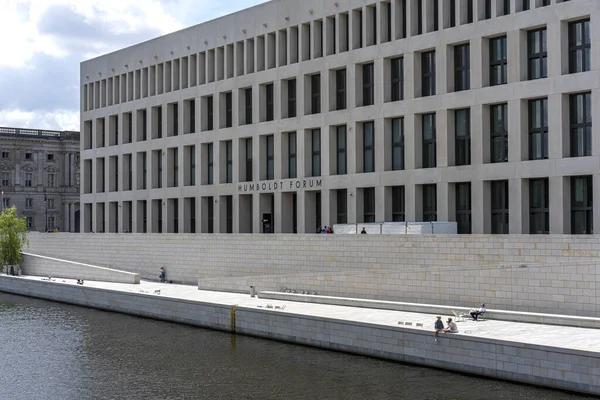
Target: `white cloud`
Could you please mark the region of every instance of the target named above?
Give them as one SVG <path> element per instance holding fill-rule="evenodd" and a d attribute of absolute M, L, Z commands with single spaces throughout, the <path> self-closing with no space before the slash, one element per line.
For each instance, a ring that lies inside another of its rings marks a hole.
<path fill-rule="evenodd" d="M 0 0 L 0 126 L 7 126 L 40 129 L 79 130 L 79 62 L 181 29 L 221 15 L 261 3 L 268 0 Z"/>
<path fill-rule="evenodd" d="M 20 128 L 45 129 L 52 130 L 68 130 L 79 131 L 80 121 L 79 116 L 79 112 L 74 110 L 53 110 L 44 112 L 42 111 L 24 111 L 16 109 L 10 109 L 8 110 L 0 110 L 0 126 Z"/>
<path fill-rule="evenodd" d="M 29 62 L 36 54 L 40 53 L 56 57 L 64 57 L 71 54 L 64 37 L 40 30 L 40 26 L 47 24 L 62 25 L 61 15 L 51 14 L 52 20 L 48 22 L 49 12 L 55 9 L 63 12 L 68 11 L 80 18 L 79 24 L 102 27 L 103 34 L 116 37 L 127 36 L 140 31 L 153 31 L 160 35 L 183 28 L 182 23 L 178 21 L 165 10 L 162 3 L 156 0 L 0 0 L 0 65 L 16 68 L 30 68 Z M 87 45 L 94 51 L 93 55 L 114 50 L 110 45 L 115 45 L 114 41 L 107 43 L 101 40 L 96 40 L 92 37 L 86 37 Z M 77 40 L 77 32 L 73 32 L 72 40 Z M 118 43 L 119 46 L 127 45 L 132 43 Z M 70 26 L 64 26 L 65 31 Z"/>

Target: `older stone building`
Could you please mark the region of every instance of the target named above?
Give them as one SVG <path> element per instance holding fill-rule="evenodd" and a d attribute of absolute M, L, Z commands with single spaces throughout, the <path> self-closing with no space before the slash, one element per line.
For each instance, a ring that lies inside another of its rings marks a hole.
<path fill-rule="evenodd" d="M 80 199 L 79 186 L 79 132 L 38 130 L 0 127 L 0 184 L 2 207 L 16 206 L 19 216 L 26 217 L 29 231 L 44 231 L 58 229 L 64 232 L 79 232 L 80 223 L 79 210 Z"/>
<path fill-rule="evenodd" d="M 600 106 L 600 14 L 597 0 L 274 0 L 254 7 L 82 63 L 81 68 L 82 176 L 83 227 L 86 231 L 292 233 L 314 232 L 319 225 L 389 221 L 457 221 L 459 233 L 590 233 L 600 231 L 600 124 L 591 123 Z"/>

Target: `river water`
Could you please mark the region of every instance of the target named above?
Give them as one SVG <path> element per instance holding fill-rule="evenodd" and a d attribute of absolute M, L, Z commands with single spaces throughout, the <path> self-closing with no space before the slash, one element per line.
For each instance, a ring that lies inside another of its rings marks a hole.
<path fill-rule="evenodd" d="M 457 374 L 426 368 L 241 336 L 234 337 L 230 334 L 0 293 L 0 400 L 163 399 L 473 399 L 521 399 L 554 400 L 581 399 L 585 397 L 556 391 Z"/>

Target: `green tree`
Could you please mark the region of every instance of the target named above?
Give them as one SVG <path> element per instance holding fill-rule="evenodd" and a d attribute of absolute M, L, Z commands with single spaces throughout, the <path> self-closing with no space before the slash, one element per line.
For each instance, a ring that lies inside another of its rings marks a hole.
<path fill-rule="evenodd" d="M 17 209 L 13 206 L 0 213 L 0 267 L 7 265 L 16 265 L 20 263 L 22 259 L 22 247 L 29 244 L 27 237 L 28 230 L 25 218 L 18 218 L 17 213 Z"/>

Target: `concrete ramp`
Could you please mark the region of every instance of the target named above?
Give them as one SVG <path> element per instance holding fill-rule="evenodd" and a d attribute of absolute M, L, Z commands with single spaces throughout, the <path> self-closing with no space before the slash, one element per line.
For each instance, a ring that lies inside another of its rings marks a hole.
<path fill-rule="evenodd" d="M 72 279 L 80 279 L 92 281 L 97 281 L 132 284 L 140 284 L 140 275 L 137 273 L 132 273 L 109 268 L 102 267 L 44 256 L 27 253 L 23 253 L 23 260 L 21 265 L 22 273 L 26 275 L 35 276 L 51 276 L 55 278 Z"/>

